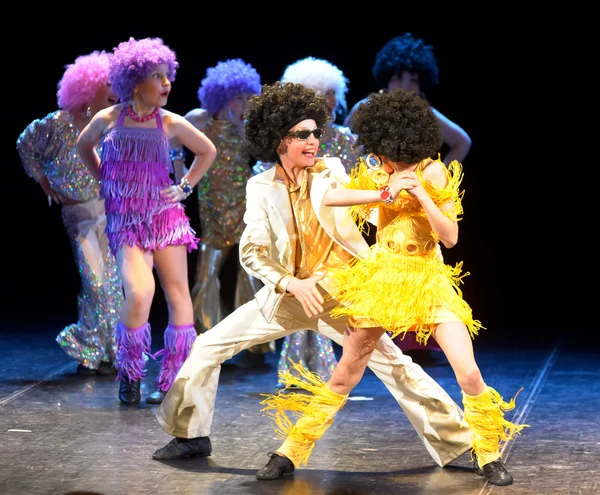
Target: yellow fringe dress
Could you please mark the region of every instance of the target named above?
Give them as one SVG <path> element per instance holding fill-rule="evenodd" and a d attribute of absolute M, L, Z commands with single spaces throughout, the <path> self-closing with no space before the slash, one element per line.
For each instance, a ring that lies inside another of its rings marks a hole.
<path fill-rule="evenodd" d="M 368 257 L 353 260 L 348 268 L 332 270 L 333 290 L 330 295 L 341 303 L 330 313 L 335 317 L 349 316 L 351 325 L 359 327 L 383 327 L 393 337 L 411 331 L 416 331 L 416 340 L 424 345 L 438 323 L 463 321 L 473 338 L 482 327 L 479 321 L 473 319 L 471 308 L 463 298 L 459 286 L 467 273 L 462 273 L 462 261 L 454 266 L 445 265 L 441 252 L 438 239 L 432 230 L 425 213 L 417 199 L 403 191 L 394 202 L 387 204 L 379 202 L 351 207 L 351 215 L 362 229 L 368 229 L 367 218 L 378 208 L 377 242 L 371 246 Z M 462 166 L 455 160 L 446 168 L 448 181 L 444 188 L 438 188 L 422 179 L 422 171 L 432 160 L 425 160 L 418 165 L 415 172 L 422 181 L 423 186 L 437 206 L 453 202 L 452 212 L 445 214 L 456 221 L 462 213 L 462 193 L 459 189 L 462 178 Z M 370 170 L 362 160 L 351 172 L 346 188 L 361 190 L 380 190 L 383 172 Z"/>

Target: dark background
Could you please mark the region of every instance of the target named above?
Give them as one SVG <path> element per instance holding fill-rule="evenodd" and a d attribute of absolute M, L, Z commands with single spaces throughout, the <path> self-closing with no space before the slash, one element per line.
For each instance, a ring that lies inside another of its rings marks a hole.
<path fill-rule="evenodd" d="M 443 252 L 450 263 L 464 260 L 464 269 L 472 274 L 465 279 L 464 295 L 485 327 L 497 336 L 547 336 L 597 326 L 590 309 L 596 307 L 592 265 L 582 262 L 593 242 L 593 234 L 574 228 L 572 218 L 581 218 L 583 207 L 556 182 L 560 172 L 558 150 L 565 137 L 565 121 L 559 121 L 555 99 L 561 92 L 556 63 L 560 42 L 546 22 L 524 22 L 520 25 L 471 25 L 442 30 L 426 23 L 397 22 L 393 30 L 366 25 L 353 31 L 265 31 L 261 34 L 248 34 L 243 28 L 213 37 L 172 23 L 167 27 L 141 27 L 126 23 L 95 34 L 58 31 L 48 34 L 22 31 L 11 42 L 27 56 L 11 68 L 2 111 L 4 150 L 2 204 L 3 271 L 0 297 L 2 326 L 17 328 L 44 324 L 56 331 L 76 320 L 76 296 L 80 283 L 57 205 L 49 208 L 41 189 L 23 171 L 15 147 L 16 138 L 29 122 L 56 109 L 56 85 L 66 65 L 78 56 L 100 48 L 108 51 L 129 37 L 160 37 L 176 52 L 180 65 L 166 109 L 183 114 L 198 105 L 196 92 L 207 68 L 227 58 L 241 58 L 258 69 L 263 83 L 278 80 L 286 65 L 306 56 L 322 57 L 337 65 L 349 79 L 348 107 L 376 89 L 370 70 L 377 50 L 392 37 L 409 31 L 433 45 L 440 69 L 440 85 L 428 96 L 433 106 L 464 128 L 474 141 L 470 153 L 464 161 L 464 218 L 460 223 L 459 245 Z M 165 306 L 158 286 L 152 315 L 164 319 Z M 200 231 L 194 195 L 185 202 L 194 227 Z M 228 298 L 233 281 L 228 268 L 222 278 Z M 196 254 L 189 257 L 190 279 L 193 283 Z"/>

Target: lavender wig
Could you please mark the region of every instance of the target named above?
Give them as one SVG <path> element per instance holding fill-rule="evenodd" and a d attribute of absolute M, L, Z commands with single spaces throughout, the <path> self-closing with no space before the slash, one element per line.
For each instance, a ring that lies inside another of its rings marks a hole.
<path fill-rule="evenodd" d="M 112 89 L 119 97 L 121 101 L 126 101 L 132 98 L 134 87 L 150 74 L 160 64 L 168 64 L 168 77 L 170 81 L 174 81 L 178 64 L 175 53 L 159 38 L 148 38 L 137 40 L 131 37 L 127 42 L 121 42 L 114 50 L 110 59 L 109 78 L 112 84 Z"/>
<path fill-rule="evenodd" d="M 212 115 L 214 115 L 227 105 L 235 96 L 241 93 L 246 93 L 251 95 L 260 93 L 261 89 L 260 76 L 254 68 L 240 59 L 230 59 L 223 62 L 218 62 L 215 67 L 208 68 L 205 78 L 201 82 L 198 92 L 198 97 L 202 106 Z"/>
<path fill-rule="evenodd" d="M 343 116 L 346 112 L 347 108 L 345 96 L 348 90 L 348 80 L 339 68 L 326 60 L 312 57 L 308 57 L 292 63 L 286 68 L 282 77 L 282 82 L 290 82 L 302 84 L 312 90 L 319 94 L 324 95 L 329 91 L 334 91 L 337 102 L 335 112 Z"/>
<path fill-rule="evenodd" d="M 59 108 L 73 111 L 81 109 L 90 103 L 100 88 L 108 84 L 109 76 L 109 55 L 104 51 L 95 51 L 89 54 L 77 57 L 73 64 L 65 65 L 66 69 L 61 79 L 58 84 L 57 99 Z"/>

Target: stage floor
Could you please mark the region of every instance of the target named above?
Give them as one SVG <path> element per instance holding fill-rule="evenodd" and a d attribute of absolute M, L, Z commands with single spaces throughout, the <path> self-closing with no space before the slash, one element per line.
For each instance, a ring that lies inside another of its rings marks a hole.
<path fill-rule="evenodd" d="M 266 368 L 241 368 L 230 364 L 222 369 L 211 438 L 213 449 L 211 457 L 165 463 L 152 460 L 152 453 L 171 439 L 155 421 L 156 405 L 122 406 L 117 399 L 118 385 L 113 378 L 76 375 L 76 365 L 54 342 L 55 329 L 15 328 L 0 332 L 0 494 L 26 494 L 136 494 L 276 494 L 303 495 L 440 494 L 585 494 L 600 493 L 600 352 L 597 345 L 564 340 L 521 342 L 475 341 L 476 358 L 486 380 L 508 400 L 522 386 L 515 411 L 506 414 L 511 421 L 532 425 L 504 448 L 504 459 L 516 482 L 510 487 L 493 487 L 472 471 L 468 452 L 445 468 L 437 467 L 388 390 L 369 370 L 312 454 L 308 466 L 276 481 L 257 481 L 254 474 L 268 459 L 266 454 L 280 446 L 269 419 L 260 413 L 261 394 L 275 391 L 277 354 L 269 354 Z M 442 356 L 438 363 L 422 365 L 444 388 L 460 404 L 460 392 L 450 368 Z M 159 364 L 150 361 L 142 392 L 151 393 Z M 153 336 L 156 343 L 162 338 L 159 334 Z"/>

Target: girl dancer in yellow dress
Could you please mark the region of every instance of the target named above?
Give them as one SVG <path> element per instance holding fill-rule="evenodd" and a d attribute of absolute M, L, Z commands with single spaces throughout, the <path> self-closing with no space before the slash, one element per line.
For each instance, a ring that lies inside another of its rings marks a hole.
<path fill-rule="evenodd" d="M 352 206 L 349 221 L 365 222 L 377 215 L 377 241 L 365 257 L 353 260 L 349 268 L 331 270 L 328 274 L 335 281 L 331 296 L 341 303 L 332 310 L 332 316 L 350 317 L 343 344 L 343 354 L 330 380 L 325 383 L 299 366 L 304 379 L 300 380 L 290 374 L 281 377 L 285 383 L 305 388 L 315 395 L 281 393 L 262 402 L 288 437 L 276 454 L 290 459 L 295 465 L 306 462 L 316 440 L 320 438 L 344 404 L 348 394 L 361 379 L 375 343 L 385 331 L 394 336 L 410 331 L 416 332 L 417 340 L 423 343 L 433 334 L 446 356 L 462 389 L 465 418 L 471 429 L 476 472 L 497 485 L 509 485 L 514 480 L 501 460 L 500 443 L 509 440 L 525 426 L 511 423 L 504 418 L 504 411 L 514 409 L 515 401 L 504 402 L 498 392 L 486 384 L 475 361 L 471 340 L 482 327 L 463 298 L 459 286 L 462 282 L 462 262 L 453 267 L 444 264 L 439 245 L 440 241 L 447 248 L 453 247 L 458 241 L 458 218 L 462 213 L 460 183 L 462 179 L 461 165 L 454 160 L 447 168 L 442 161 L 429 158 L 440 149 L 442 139 L 436 117 L 426 101 L 412 92 L 400 88 L 390 93 L 373 94 L 356 112 L 352 126 L 358 135 L 358 142 L 369 156 L 353 170 L 345 186 L 330 190 L 323 199 L 326 206 Z M 294 426 L 284 414 L 285 410 L 303 414 Z"/>

